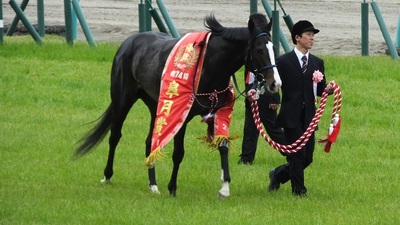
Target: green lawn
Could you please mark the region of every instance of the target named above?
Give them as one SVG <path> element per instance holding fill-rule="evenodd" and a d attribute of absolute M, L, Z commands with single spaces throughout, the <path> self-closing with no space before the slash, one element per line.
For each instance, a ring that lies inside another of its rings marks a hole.
<path fill-rule="evenodd" d="M 139 101 L 132 109 L 123 128 L 123 137 L 118 147 L 114 170 L 115 174 L 110 185 L 100 185 L 108 151 L 107 139 L 91 154 L 78 160 L 71 160 L 77 141 L 95 124 L 87 124 L 99 118 L 109 104 L 109 85 L 111 62 L 118 45 L 107 43 L 99 43 L 97 48 L 91 48 L 85 43 L 78 43 L 71 47 L 62 38 L 47 36 L 43 46 L 36 45 L 30 37 L 6 37 L 0 48 L 0 126 L 2 131 L 0 137 L 0 224 L 211 224 L 399 224 L 400 198 L 400 114 L 400 93 L 400 62 L 385 56 L 362 57 L 358 56 L 321 56 L 325 61 L 327 80 L 333 79 L 340 85 L 343 97 L 341 134 L 328 155 L 319 144 L 316 148 L 314 163 L 306 170 L 306 184 L 309 191 L 307 198 L 297 198 L 291 195 L 290 184 L 285 184 L 277 193 L 268 193 L 268 170 L 286 161 L 283 157 L 260 138 L 255 164 L 251 166 L 237 166 L 241 140 L 235 140 L 230 156 L 232 182 L 230 199 L 217 200 L 217 193 L 221 186 L 219 179 L 220 174 L 219 153 L 209 149 L 196 138 L 204 135 L 206 128 L 197 117 L 189 125 L 186 137 L 186 154 L 179 173 L 177 198 L 169 197 L 167 186 L 172 168 L 172 143 L 166 146 L 167 158 L 157 163 L 157 177 L 161 195 L 151 194 L 147 187 L 147 170 L 144 164 L 144 143 L 149 124 L 149 116 L 145 106 Z M 242 136 L 244 101 L 242 96 L 236 104 L 230 133 Z M 331 115 L 332 98 L 330 97 L 316 134 L 318 138 L 325 138 Z M 239 70 L 237 78 L 243 77 Z"/>

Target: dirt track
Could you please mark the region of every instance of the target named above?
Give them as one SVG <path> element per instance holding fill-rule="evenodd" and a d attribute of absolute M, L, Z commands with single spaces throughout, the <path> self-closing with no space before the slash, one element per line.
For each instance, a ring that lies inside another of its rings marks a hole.
<path fill-rule="evenodd" d="M 316 43 L 312 51 L 316 54 L 325 55 L 329 54 L 338 55 L 360 55 L 361 51 L 361 0 L 299 0 L 287 1 L 281 0 L 285 12 L 290 15 L 294 22 L 301 19 L 311 20 L 321 31 L 316 37 Z M 204 31 L 203 20 L 204 16 L 212 12 L 216 15 L 217 19 L 225 26 L 230 27 L 246 26 L 249 13 L 249 0 L 164 0 L 165 5 L 179 33 L 182 34 L 193 31 Z M 139 0 L 134 1 L 122 0 L 81 0 L 81 7 L 91 30 L 96 41 L 108 41 L 121 42 L 129 35 L 138 31 L 138 6 Z M 400 6 L 399 0 L 377 0 L 378 5 L 389 33 L 394 43 L 396 42 L 396 36 Z M 370 5 L 369 10 L 369 40 L 370 54 L 384 54 L 387 48 L 373 11 Z M 45 17 L 46 25 L 64 25 L 63 0 L 45 0 Z M 4 24 L 9 25 L 15 15 L 9 4 L 3 1 L 3 10 Z M 25 11 L 28 18 L 33 24 L 37 23 L 36 18 L 36 1 L 31 1 Z M 290 44 L 290 35 L 282 18 L 280 19 L 282 30 Z M 260 0 L 257 7 L 261 13 L 264 9 Z M 85 39 L 83 33 L 79 30 L 79 39 Z M 155 0 L 153 0 L 153 7 L 158 8 Z M 153 29 L 157 30 L 156 26 L 153 22 Z M 280 9 L 280 16 L 284 15 Z M 272 7 L 274 1 L 270 0 Z M 19 4 L 23 1 L 17 0 Z"/>

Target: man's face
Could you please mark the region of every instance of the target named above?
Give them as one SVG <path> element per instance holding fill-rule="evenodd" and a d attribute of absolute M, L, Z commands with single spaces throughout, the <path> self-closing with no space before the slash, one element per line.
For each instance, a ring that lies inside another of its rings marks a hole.
<path fill-rule="evenodd" d="M 312 31 L 308 31 L 304 32 L 300 35 L 296 35 L 297 45 L 298 47 L 306 49 L 311 49 L 313 47 L 314 41 L 314 32 Z"/>

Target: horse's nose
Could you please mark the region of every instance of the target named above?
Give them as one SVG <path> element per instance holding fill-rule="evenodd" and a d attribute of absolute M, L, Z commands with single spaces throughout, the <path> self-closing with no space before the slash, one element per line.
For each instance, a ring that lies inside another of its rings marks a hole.
<path fill-rule="evenodd" d="M 276 89 L 277 92 L 278 90 L 282 85 L 282 81 L 281 81 L 279 73 L 277 69 L 275 67 L 274 70 L 274 85 Z"/>
<path fill-rule="evenodd" d="M 281 80 L 277 81 L 275 79 L 274 87 L 278 89 L 282 86 L 282 84 Z"/>
<path fill-rule="evenodd" d="M 276 86 L 274 82 L 273 84 L 271 84 L 268 88 L 269 92 L 272 93 L 277 93 L 279 91 L 279 87 Z"/>

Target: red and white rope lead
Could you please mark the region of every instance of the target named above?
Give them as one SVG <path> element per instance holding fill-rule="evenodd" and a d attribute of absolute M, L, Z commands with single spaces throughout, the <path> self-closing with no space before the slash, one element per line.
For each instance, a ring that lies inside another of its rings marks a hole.
<path fill-rule="evenodd" d="M 298 140 L 293 143 L 288 145 L 284 145 L 276 142 L 269 138 L 264 131 L 264 130 L 260 121 L 258 105 L 257 101 L 254 101 L 251 103 L 253 116 L 256 126 L 259 131 L 261 136 L 268 142 L 268 144 L 277 150 L 286 153 L 294 153 L 298 151 L 304 147 L 308 141 L 310 137 L 316 128 L 320 119 L 325 108 L 328 94 L 327 89 L 325 89 L 322 95 L 319 107 L 311 122 L 306 130 L 303 134 Z M 333 119 L 335 115 L 339 113 L 341 107 L 342 101 L 342 97 L 340 89 L 338 85 L 334 83 L 331 83 L 334 89 L 334 98 L 332 118 Z"/>

